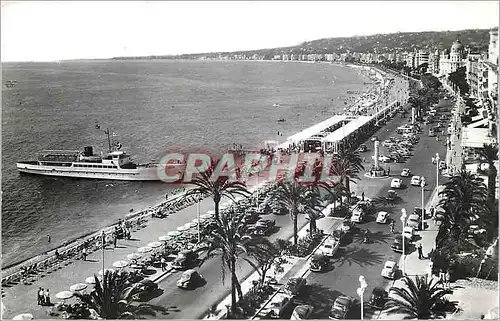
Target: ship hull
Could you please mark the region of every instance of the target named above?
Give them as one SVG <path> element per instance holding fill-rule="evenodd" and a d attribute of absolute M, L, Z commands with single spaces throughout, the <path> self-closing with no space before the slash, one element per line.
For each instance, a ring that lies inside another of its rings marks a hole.
<path fill-rule="evenodd" d="M 158 173 L 159 167 L 157 166 L 139 166 L 134 169 L 125 169 L 121 168 L 115 169 L 93 169 L 77 168 L 70 166 L 48 166 L 35 164 L 28 162 L 20 162 L 16 164 L 18 170 L 22 173 L 49 176 L 79 178 L 91 179 L 112 180 L 135 181 L 161 181 L 160 177 Z"/>

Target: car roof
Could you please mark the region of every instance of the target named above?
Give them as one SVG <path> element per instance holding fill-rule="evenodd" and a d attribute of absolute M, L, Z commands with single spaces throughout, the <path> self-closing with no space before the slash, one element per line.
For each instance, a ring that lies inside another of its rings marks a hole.
<path fill-rule="evenodd" d="M 391 267 L 396 265 L 397 264 L 393 261 L 386 261 L 384 266 L 391 266 Z"/>
<path fill-rule="evenodd" d="M 305 316 L 309 311 L 313 310 L 313 306 L 309 305 L 300 305 L 296 307 L 295 307 L 294 311 L 300 316 Z"/>
<path fill-rule="evenodd" d="M 410 226 L 405 226 L 403 229 L 404 231 L 409 230 L 413 231 L 414 229 Z"/>
<path fill-rule="evenodd" d="M 336 298 L 335 303 L 338 303 L 344 305 L 348 305 L 350 303 L 351 299 L 351 298 L 345 295 L 341 295 Z"/>
<path fill-rule="evenodd" d="M 408 219 L 416 219 L 418 220 L 420 216 L 417 214 L 410 214 L 408 217 Z"/>
<path fill-rule="evenodd" d="M 386 215 L 389 213 L 384 211 L 380 211 L 379 210 L 378 215 L 384 214 L 382 215 Z"/>
<path fill-rule="evenodd" d="M 412 176 L 412 179 L 416 178 L 420 178 L 421 177 L 417 175 L 413 175 L 415 176 Z"/>

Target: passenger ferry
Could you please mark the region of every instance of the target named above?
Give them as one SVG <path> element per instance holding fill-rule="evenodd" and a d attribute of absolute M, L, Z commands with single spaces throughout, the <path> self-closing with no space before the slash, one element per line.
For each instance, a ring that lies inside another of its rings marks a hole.
<path fill-rule="evenodd" d="M 172 164 L 158 164 L 154 163 L 140 164 L 135 164 L 131 159 L 130 155 L 123 151 L 119 151 L 121 144 L 117 142 L 113 152 L 111 147 L 110 132 L 108 128 L 105 132 L 108 137 L 108 153 L 98 155 L 94 154 L 92 146 L 84 147 L 84 151 L 66 150 L 46 150 L 38 153 L 36 160 L 28 161 L 21 161 L 16 164 L 18 170 L 23 173 L 51 176 L 116 180 L 137 181 L 160 181 L 166 172 L 170 177 L 182 172 L 182 163 Z M 95 128 L 100 128 L 97 124 Z"/>
<path fill-rule="evenodd" d="M 165 171 L 165 165 L 161 169 L 159 164 L 150 163 L 146 164 L 136 164 L 132 162 L 130 156 L 122 151 L 114 151 L 110 152 L 105 155 L 94 155 L 92 147 L 85 147 L 83 151 L 59 150 L 48 150 L 38 153 L 37 160 L 31 161 L 22 161 L 17 163 L 17 168 L 20 172 L 25 173 L 52 176 L 117 180 L 154 181 L 160 180 L 161 173 L 157 171 Z M 168 164 L 168 166 L 177 166 Z"/>

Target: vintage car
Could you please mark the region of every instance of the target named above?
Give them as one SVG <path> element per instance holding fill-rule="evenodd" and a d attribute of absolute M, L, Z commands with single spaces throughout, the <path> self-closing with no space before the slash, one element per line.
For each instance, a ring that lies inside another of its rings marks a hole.
<path fill-rule="evenodd" d="M 203 283 L 204 279 L 203 278 L 197 271 L 193 269 L 190 269 L 183 272 L 180 279 L 176 283 L 179 288 L 188 289 L 192 289 Z"/>

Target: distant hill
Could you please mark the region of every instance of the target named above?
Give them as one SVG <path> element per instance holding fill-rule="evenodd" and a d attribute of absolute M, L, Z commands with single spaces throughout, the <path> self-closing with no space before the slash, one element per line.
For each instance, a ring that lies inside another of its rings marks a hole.
<path fill-rule="evenodd" d="M 269 59 L 278 54 L 325 54 L 334 52 L 340 54 L 348 51 L 352 52 L 369 53 L 367 52 L 378 53 L 412 51 L 416 49 L 425 49 L 430 50 L 450 48 L 452 44 L 458 37 L 465 47 L 469 47 L 474 51 L 487 51 L 489 43 L 489 29 L 475 29 L 471 30 L 449 31 L 411 32 L 385 34 L 378 34 L 367 36 L 359 36 L 335 38 L 327 38 L 304 42 L 295 46 L 245 51 L 204 53 L 179 55 L 139 57 L 118 57 L 113 59 L 175 59 L 180 58 L 191 59 L 203 56 L 211 57 L 219 55 L 232 54 L 251 56 L 255 54 L 265 57 Z"/>

